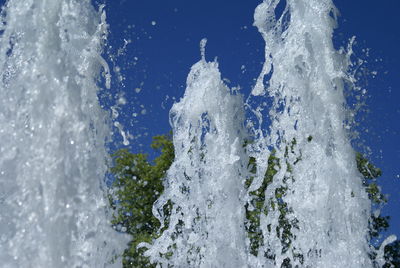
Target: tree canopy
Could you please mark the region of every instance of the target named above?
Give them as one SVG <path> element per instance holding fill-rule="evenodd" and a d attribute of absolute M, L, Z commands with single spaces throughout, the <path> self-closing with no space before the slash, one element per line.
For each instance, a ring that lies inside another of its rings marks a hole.
<path fill-rule="evenodd" d="M 122 254 L 124 268 L 133 267 L 157 267 L 153 264 L 143 254 L 146 249 L 137 247 L 139 243 L 145 242 L 149 243 L 159 235 L 160 222 L 153 215 L 152 210 L 154 202 L 158 199 L 164 189 L 164 176 L 174 160 L 174 149 L 171 134 L 153 137 L 151 148 L 160 153 L 153 161 L 148 160 L 148 155 L 141 153 L 132 153 L 125 149 L 121 149 L 113 154 L 113 164 L 111 171 L 115 179 L 111 189 L 109 197 L 110 203 L 115 212 L 112 220 L 112 224 L 116 230 L 130 234 L 132 238 L 127 249 Z M 256 256 L 263 242 L 263 236 L 260 226 L 260 220 L 261 214 L 268 214 L 268 205 L 279 212 L 279 229 L 270 231 L 276 231 L 280 238 L 284 251 L 291 250 L 290 244 L 293 237 L 291 232 L 292 228 L 296 228 L 296 222 L 287 220 L 286 214 L 291 212 L 283 198 L 287 189 L 283 186 L 275 190 L 275 196 L 265 197 L 265 190 L 272 181 L 274 176 L 277 172 L 276 166 L 280 167 L 280 160 L 272 153 L 268 160 L 268 165 L 263 182 L 259 188 L 249 193 L 251 200 L 246 206 L 246 230 L 250 243 L 250 253 Z M 356 153 L 357 167 L 363 178 L 363 184 L 374 207 L 381 207 L 387 200 L 377 183 L 377 179 L 382 175 L 382 171 L 371 163 L 361 153 Z M 382 232 L 388 230 L 390 217 L 372 213 L 370 220 L 370 231 L 371 245 L 379 248 L 377 242 Z M 384 247 L 384 257 L 386 262 L 382 268 L 400 267 L 400 241 L 398 240 Z M 255 174 L 257 167 L 255 163 L 255 159 L 250 157 L 248 168 L 249 172 Z M 282 266 L 286 268 L 292 267 L 289 260 L 285 260 Z M 250 185 L 253 178 L 249 177 L 245 182 L 246 188 Z M 170 208 L 166 205 L 163 212 L 168 215 Z M 275 258 L 268 252 L 263 253 L 268 258 Z M 372 260 L 376 258 L 375 254 L 371 252 L 370 256 Z M 301 259 L 302 255 L 298 253 L 297 257 Z M 290 146 L 295 146 L 294 140 Z M 312 140 L 311 136 L 308 141 Z"/>
<path fill-rule="evenodd" d="M 150 242 L 155 238 L 161 223 L 153 216 L 152 211 L 153 204 L 163 191 L 163 177 L 170 166 L 174 158 L 174 151 L 172 141 L 170 135 L 154 136 L 151 146 L 154 150 L 158 150 L 161 154 L 153 161 L 149 161 L 147 155 L 140 153 L 134 154 L 125 149 L 118 150 L 113 156 L 113 165 L 111 172 L 115 178 L 111 192 L 109 196 L 111 204 L 115 211 L 112 223 L 115 228 L 132 236 L 129 246 L 123 254 L 123 267 L 156 267 L 150 263 L 148 258 L 143 256 L 144 249 L 137 249 L 137 245 L 142 242 Z"/>

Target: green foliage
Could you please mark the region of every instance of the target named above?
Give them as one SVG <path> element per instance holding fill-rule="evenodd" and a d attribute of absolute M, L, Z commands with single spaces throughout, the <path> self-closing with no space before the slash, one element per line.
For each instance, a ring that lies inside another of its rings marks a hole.
<path fill-rule="evenodd" d="M 283 185 L 275 189 L 275 193 L 266 200 L 265 193 L 268 187 L 272 182 L 274 177 L 281 167 L 281 160 L 275 156 L 275 151 L 272 151 L 267 162 L 267 169 L 264 175 L 263 182 L 259 188 L 249 193 L 251 199 L 250 204 L 246 204 L 246 229 L 250 242 L 250 253 L 256 256 L 261 253 L 266 257 L 275 260 L 275 256 L 269 252 L 258 252 L 263 245 L 264 238 L 262 230 L 260 228 L 260 219 L 262 215 L 267 216 L 269 211 L 273 211 L 278 213 L 278 225 L 274 231 L 270 225 L 267 226 L 267 232 L 275 232 L 281 242 L 282 248 L 282 253 L 286 253 L 288 250 L 292 250 L 291 245 L 293 238 L 292 229 L 298 227 L 295 219 L 289 220 L 288 214 L 292 213 L 291 209 L 284 200 L 287 190 L 286 182 L 294 178 L 290 175 L 293 167 L 286 161 L 286 175 L 283 180 Z M 285 157 L 293 153 L 297 142 L 294 138 L 285 149 Z M 250 158 L 249 165 L 249 169 L 250 173 L 255 174 L 257 170 L 256 164 L 254 158 Z M 292 267 L 289 259 L 285 259 L 281 267 Z M 303 256 L 293 251 L 293 254 L 301 263 Z M 246 182 L 246 187 L 250 186 L 254 178 L 250 177 Z M 298 163 L 301 159 L 300 155 L 293 164 Z M 308 139 L 310 143 L 312 139 L 311 135 Z"/>
<path fill-rule="evenodd" d="M 111 224 L 117 229 L 133 236 L 128 248 L 123 254 L 123 267 L 157 267 L 150 263 L 148 258 L 143 255 L 145 248 L 137 249 L 137 245 L 142 242 L 150 242 L 159 235 L 158 230 L 161 223 L 152 215 L 152 206 L 161 194 L 163 190 L 163 180 L 174 159 L 174 150 L 171 135 L 161 135 L 153 138 L 152 148 L 161 154 L 153 161 L 149 161 L 146 154 L 134 154 L 125 149 L 118 150 L 113 156 L 113 166 L 110 171 L 116 177 L 113 186 L 113 193 L 110 197 L 110 202 L 115 210 L 115 214 Z M 265 195 L 267 188 L 272 182 L 275 175 L 281 167 L 281 160 L 276 157 L 273 151 L 268 160 L 268 164 L 263 181 L 258 189 L 249 192 L 251 202 L 245 206 L 246 216 L 246 229 L 250 242 L 250 253 L 256 256 L 260 253 L 260 249 L 263 245 L 263 233 L 260 227 L 260 220 L 262 215 L 267 216 L 271 210 L 279 213 L 279 225 L 276 230 L 271 230 L 271 226 L 266 226 L 269 232 L 275 231 L 282 243 L 282 253 L 292 250 L 290 246 L 293 239 L 292 229 L 297 227 L 296 221 L 287 219 L 291 211 L 284 201 L 287 189 L 285 184 L 275 190 L 274 196 L 266 197 Z M 376 182 L 377 178 L 383 173 L 364 157 L 357 152 L 356 157 L 358 170 L 362 175 L 365 189 L 374 206 L 381 206 L 387 202 Z M 399 240 L 385 247 L 385 256 L 386 263 L 382 268 L 400 267 L 400 243 Z M 370 226 L 370 238 L 378 238 L 381 232 L 387 230 L 389 226 L 389 217 L 371 215 Z M 250 174 L 254 175 L 257 171 L 255 158 L 250 157 L 248 167 Z M 297 140 L 293 140 L 285 149 L 285 157 L 294 152 Z M 287 176 L 284 180 L 294 180 L 291 176 L 292 167 L 286 162 Z M 292 267 L 290 260 L 286 259 L 281 267 L 285 268 Z M 252 176 L 245 181 L 245 186 L 249 188 L 254 179 Z M 164 206 L 164 214 L 169 216 L 171 204 Z M 261 252 L 268 258 L 274 259 L 273 255 L 268 252 Z M 303 256 L 293 252 L 301 264 Z M 301 154 L 293 164 L 294 165 L 301 160 Z M 310 136 L 306 139 L 310 142 L 314 139 Z M 248 145 L 247 141 L 244 146 Z"/>
<path fill-rule="evenodd" d="M 261 214 L 269 214 L 265 207 L 265 193 L 267 186 L 271 183 L 274 176 L 277 172 L 277 169 L 273 168 L 278 164 L 277 159 L 272 153 L 268 160 L 268 167 L 261 185 L 258 189 L 249 193 L 249 194 L 252 199 L 250 204 L 246 204 L 245 208 L 246 210 L 246 217 L 247 221 L 246 228 L 250 241 L 250 250 L 251 254 L 257 256 L 259 248 L 262 246 L 263 240 L 262 230 L 260 228 L 260 218 Z M 251 173 L 255 174 L 257 169 L 256 164 L 255 158 L 250 157 L 248 167 Z M 250 177 L 246 182 L 246 187 L 250 186 L 254 178 L 255 177 Z"/>
<path fill-rule="evenodd" d="M 357 152 L 356 155 L 356 157 L 357 167 L 359 171 L 363 176 L 366 179 L 375 179 L 381 176 L 382 175 L 382 171 L 371 163 L 370 163 L 368 159 L 363 156 L 362 154 Z"/>
<path fill-rule="evenodd" d="M 396 240 L 396 241 L 388 245 L 384 248 L 384 258 L 386 262 L 383 267 L 384 268 L 396 268 L 400 267 L 400 240 Z"/>
<path fill-rule="evenodd" d="M 279 159 L 276 157 L 274 152 L 272 152 L 268 160 L 268 166 L 261 186 L 257 189 L 248 193 L 251 199 L 250 204 L 246 204 L 246 229 L 250 242 L 250 253 L 256 256 L 259 254 L 259 250 L 263 245 L 264 237 L 260 225 L 260 219 L 262 214 L 268 216 L 269 209 L 274 211 L 278 211 L 279 215 L 278 220 L 279 225 L 276 230 L 271 230 L 271 226 L 267 226 L 269 232 L 274 231 L 281 240 L 283 253 L 290 249 L 290 245 L 293 238 L 291 230 L 292 228 L 296 227 L 296 222 L 288 221 L 287 214 L 291 212 L 287 205 L 283 200 L 283 197 L 286 193 L 288 187 L 282 186 L 276 189 L 274 197 L 269 197 L 266 203 L 266 198 L 265 193 L 267 188 L 271 183 L 274 177 L 280 168 Z M 250 172 L 254 174 L 256 173 L 255 160 L 254 158 L 250 158 L 249 167 L 251 165 Z M 249 187 L 254 178 L 250 177 L 246 182 L 246 186 Z M 268 258 L 275 258 L 267 252 L 263 254 Z"/>
<path fill-rule="evenodd" d="M 269 198 L 269 202 L 266 202 L 265 193 L 267 186 L 271 184 L 276 173 L 281 168 L 280 159 L 277 159 L 273 151 L 268 160 L 268 166 L 262 184 L 258 189 L 248 193 L 252 199 L 246 206 L 246 219 L 247 221 L 246 228 L 250 242 L 250 253 L 256 256 L 259 254 L 259 250 L 263 244 L 263 235 L 260 226 L 260 218 L 263 213 L 267 217 L 269 208 L 270 209 L 279 211 L 279 227 L 275 230 L 282 243 L 282 254 L 291 248 L 290 246 L 293 236 L 291 232 L 292 228 L 297 228 L 296 221 L 289 221 L 286 216 L 291 212 L 287 205 L 283 200 L 287 190 L 284 184 L 275 190 L 275 196 Z M 386 197 L 382 194 L 380 189 L 376 182 L 377 178 L 382 175 L 382 171 L 371 163 L 361 153 L 356 153 L 356 161 L 358 170 L 363 177 L 363 184 L 374 207 L 381 206 L 387 202 Z M 381 233 L 389 228 L 389 216 L 371 215 L 369 232 L 371 239 L 379 237 Z M 399 256 L 400 240 L 397 241 L 385 247 L 385 256 L 386 264 L 382 267 L 400 267 L 400 260 Z M 294 152 L 294 148 L 297 144 L 295 139 L 285 148 L 285 157 Z M 254 158 L 250 158 L 248 168 L 251 174 L 255 174 L 257 170 L 256 164 Z M 283 268 L 292 267 L 290 260 L 286 258 L 281 267 Z M 293 252 L 293 255 L 302 263 L 303 255 Z M 254 178 L 250 177 L 245 184 L 249 188 Z M 287 173 L 291 173 L 292 167 L 286 162 Z M 264 252 L 265 256 L 274 260 L 274 256 Z M 301 159 L 301 154 L 294 163 L 295 166 Z M 311 142 L 313 138 L 309 136 L 306 141 Z M 274 231 L 268 225 L 268 232 Z M 371 258 L 375 260 L 375 256 L 371 255 Z M 288 177 L 287 180 L 292 178 Z"/>
<path fill-rule="evenodd" d="M 123 267 L 156 267 L 152 263 L 151 265 L 147 257 L 143 256 L 144 248 L 137 249 L 137 245 L 142 242 L 150 242 L 157 237 L 157 231 L 160 226 L 160 222 L 152 215 L 152 208 L 153 204 L 158 198 L 163 190 L 163 179 L 174 158 L 174 153 L 172 141 L 170 134 L 153 137 L 152 149 L 162 152 L 151 164 L 145 154 L 132 154 L 127 149 L 122 149 L 116 152 L 113 156 L 113 166 L 110 171 L 115 177 L 115 181 L 113 185 L 113 195 L 110 195 L 110 200 L 115 210 L 115 214 L 112 223 L 117 230 L 124 231 L 133 236 L 128 248 L 123 254 Z"/>
<path fill-rule="evenodd" d="M 357 153 L 356 156 L 358 170 L 362 174 L 364 178 L 363 182 L 369 197 L 373 204 L 373 207 L 381 206 L 387 202 L 387 198 L 381 193 L 381 190 L 376 181 L 378 177 L 382 176 L 382 171 L 369 162 L 369 160 L 359 153 Z M 396 241 L 390 244 L 385 246 L 384 251 L 384 257 L 386 262 L 383 266 L 383 268 L 395 268 L 400 267 L 400 240 L 396 240 Z M 380 216 L 371 215 L 370 222 L 370 232 L 369 232 L 371 239 L 379 238 L 381 233 L 389 228 L 389 224 L 390 216 Z M 373 260 L 376 256 L 371 256 Z"/>

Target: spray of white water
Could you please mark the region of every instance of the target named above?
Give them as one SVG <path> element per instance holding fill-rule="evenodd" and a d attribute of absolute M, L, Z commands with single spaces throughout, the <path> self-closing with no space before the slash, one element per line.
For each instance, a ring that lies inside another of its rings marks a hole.
<path fill-rule="evenodd" d="M 247 193 L 260 188 L 263 183 L 269 160 L 273 155 L 276 173 L 266 187 L 264 207 L 260 216 L 260 227 L 262 238 L 257 254 L 251 253 L 244 229 L 245 220 L 243 209 L 246 204 L 252 209 L 250 195 L 245 194 L 246 164 L 250 160 L 243 149 L 244 139 L 242 102 L 239 96 L 231 95 L 228 89 L 221 81 L 216 62 L 208 63 L 204 60 L 204 44 L 202 49 L 203 59 L 193 66 L 188 78 L 187 87 L 184 98 L 172 107 L 171 113 L 176 159 L 168 173 L 165 192 L 155 205 L 154 214 L 165 224 L 161 229 L 161 236 L 149 248 L 147 252 L 151 259 L 165 266 L 189 267 L 373 267 L 369 257 L 368 234 L 368 223 L 371 205 L 356 167 L 355 154 L 350 143 L 346 126 L 346 107 L 344 95 L 345 84 L 353 79 L 348 74 L 350 52 L 335 49 L 332 42 L 333 29 L 336 25 L 336 10 L 331 0 L 264 0 L 255 11 L 255 23 L 266 42 L 266 59 L 262 72 L 252 93 L 273 101 L 269 114 L 262 114 L 263 107 L 254 108 L 260 127 L 267 116 L 272 123 L 269 130 L 254 129 L 255 141 L 248 146 L 248 153 L 255 159 L 257 171 Z M 169 209 L 171 215 L 163 213 Z M 283 5 L 283 13 L 278 4 Z"/>
<path fill-rule="evenodd" d="M 99 90 L 97 83 L 102 66 L 109 87 L 108 67 L 101 55 L 107 31 L 104 12 L 94 10 L 89 0 L 11 0 L 5 5 L 2 14 L 0 45 L 0 229 L 0 262 L 2 267 L 105 267 L 114 256 L 114 251 L 125 244 L 108 224 L 104 194 L 101 189 L 106 170 L 106 155 L 105 142 L 110 132 L 107 116 L 98 103 L 97 94 Z"/>
<path fill-rule="evenodd" d="M 244 210 L 242 199 L 244 194 L 243 187 L 242 175 L 246 173 L 246 160 L 243 156 L 244 120 L 243 103 L 241 95 L 233 95 L 231 90 L 222 82 L 217 62 L 206 62 L 204 55 L 205 39 L 201 42 L 202 54 L 202 60 L 193 66 L 187 80 L 187 86 L 184 97 L 172 107 L 170 114 L 176 158 L 167 175 L 167 186 L 163 194 L 154 206 L 154 213 L 166 226 L 160 227 L 165 229 L 160 238 L 158 238 L 147 253 L 152 259 L 166 267 L 170 265 L 177 267 L 242 267 L 246 264 L 244 221 Z M 164 206 L 170 206 L 171 216 L 166 218 L 162 213 Z"/>
<path fill-rule="evenodd" d="M 356 167 L 355 156 L 350 144 L 346 127 L 344 83 L 353 79 L 346 73 L 350 63 L 348 52 L 334 50 L 332 39 L 336 10 L 331 0 L 287 0 L 282 14 L 277 16 L 279 0 L 266 0 L 256 8 L 255 23 L 266 42 L 266 62 L 252 94 L 273 99 L 269 115 L 262 114 L 262 107 L 254 108 L 260 121 L 268 117 L 272 123 L 269 130 L 255 129 L 255 142 L 244 148 L 246 136 L 242 97 L 222 83 L 217 63 L 205 61 L 205 40 L 201 42 L 202 59 L 193 66 L 188 77 L 185 95 L 171 110 L 171 124 L 173 128 L 176 159 L 167 174 L 165 191 L 154 207 L 154 213 L 162 223 L 160 237 L 151 244 L 141 244 L 149 248 L 146 255 L 164 267 L 282 267 L 354 267 L 372 267 L 367 240 L 370 205 Z M 14 0 L 8 2 L 3 12 L 0 45 L 0 244 L 0 262 L 3 267 L 105 267 L 119 246 L 125 244 L 108 225 L 101 182 L 106 170 L 105 140 L 110 132 L 107 123 L 107 117 L 98 104 L 96 80 L 102 67 L 105 74 L 106 86 L 110 84 L 109 68 L 100 54 L 107 30 L 104 12 L 95 12 L 89 0 Z M 250 193 L 262 185 L 271 155 L 275 158 L 276 173 L 265 190 L 264 212 L 259 216 L 262 239 L 257 255 L 251 254 L 246 232 L 245 205 L 251 206 Z M 249 178 L 249 155 L 256 161 L 256 173 L 248 190 L 244 181 Z"/>
<path fill-rule="evenodd" d="M 255 25 L 266 41 L 266 59 L 263 70 L 253 91 L 255 95 L 267 93 L 274 100 L 269 114 L 272 123 L 267 138 L 262 138 L 255 147 L 257 166 L 266 166 L 268 158 L 272 152 L 266 148 L 274 148 L 273 154 L 278 160 L 278 171 L 266 191 L 268 215 L 262 218 L 261 225 L 264 238 L 264 246 L 261 250 L 276 258 L 274 264 L 278 267 L 289 260 L 292 265 L 302 267 L 372 267 L 368 254 L 368 222 L 371 205 L 362 184 L 362 179 L 356 168 L 355 154 L 350 144 L 345 124 L 346 118 L 345 112 L 344 83 L 352 80 L 347 74 L 350 55 L 334 49 L 332 41 L 333 30 L 336 24 L 336 10 L 331 0 L 287 0 L 285 8 L 280 16 L 276 16 L 279 0 L 265 0 L 255 11 Z M 276 209 L 272 203 L 284 205 L 284 211 Z M 291 235 L 284 237 L 284 228 L 290 228 Z M 260 266 L 266 261 L 260 256 L 256 265 Z M 263 174 L 258 174 L 257 184 L 263 179 Z M 270 78 L 265 86 L 263 81 L 268 74 Z M 288 225 L 282 227 L 282 216 Z M 284 194 L 278 196 L 278 191 Z"/>

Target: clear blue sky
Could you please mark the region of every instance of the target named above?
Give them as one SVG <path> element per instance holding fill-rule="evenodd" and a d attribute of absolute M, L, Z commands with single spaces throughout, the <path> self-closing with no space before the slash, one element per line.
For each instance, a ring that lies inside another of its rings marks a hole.
<path fill-rule="evenodd" d="M 128 102 L 121 110 L 119 120 L 134 137 L 130 146 L 133 151 L 146 151 L 153 135 L 169 132 L 168 113 L 174 98 L 178 99 L 183 95 L 187 73 L 191 65 L 200 59 L 199 42 L 204 37 L 208 38 L 206 55 L 208 60 L 218 57 L 222 75 L 230 80 L 230 86 L 240 85 L 245 95 L 247 95 L 260 71 L 264 56 L 264 41 L 252 25 L 254 9 L 262 0 L 237 0 L 229 1 L 207 0 L 198 1 L 190 0 L 148 0 L 144 1 L 128 0 L 107 0 L 106 4 L 107 18 L 111 30 L 109 51 L 115 58 L 116 66 L 120 67 L 125 78 L 123 85 L 114 83 L 114 95 L 123 92 Z M 400 178 L 395 177 L 400 174 L 400 143 L 398 139 L 400 128 L 400 106 L 397 101 L 400 97 L 400 51 L 397 47 L 400 42 L 400 33 L 397 13 L 400 8 L 400 2 L 396 0 L 375 1 L 371 0 L 335 0 L 335 4 L 339 8 L 341 15 L 335 37 L 336 44 L 344 45 L 351 36 L 355 35 L 357 42 L 354 48 L 356 57 L 366 60 L 365 66 L 370 71 L 362 79 L 362 84 L 368 91 L 368 105 L 369 113 L 364 115 L 362 139 L 362 143 L 372 149 L 372 161 L 384 171 L 381 180 L 383 192 L 390 195 L 389 202 L 383 213 L 392 215 L 391 232 L 400 236 Z M 120 56 L 115 56 L 119 48 L 123 47 L 124 39 L 133 41 L 126 46 L 126 53 Z M 365 49 L 370 49 L 366 57 Z M 370 73 L 377 72 L 375 77 Z"/>

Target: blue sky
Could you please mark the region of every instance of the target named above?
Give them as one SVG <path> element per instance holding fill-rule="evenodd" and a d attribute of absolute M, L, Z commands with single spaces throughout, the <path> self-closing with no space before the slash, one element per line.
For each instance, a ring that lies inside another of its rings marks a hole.
<path fill-rule="evenodd" d="M 152 136 L 169 132 L 168 112 L 175 99 L 178 100 L 184 93 L 186 78 L 190 67 L 200 59 L 199 42 L 205 36 L 208 40 L 206 55 L 208 60 L 218 59 L 223 77 L 229 79 L 228 86 L 240 86 L 246 96 L 260 71 L 264 57 L 264 43 L 256 28 L 252 26 L 254 9 L 262 1 L 256 0 L 238 0 L 228 1 L 206 0 L 199 1 L 189 0 L 148 0 L 144 1 L 128 0 L 107 0 L 106 4 L 107 18 L 110 28 L 108 52 L 112 59 L 111 65 L 120 67 L 124 80 L 120 84 L 114 78 L 113 96 L 123 95 L 127 101 L 126 105 L 121 106 L 120 114 L 118 119 L 132 135 L 130 147 L 132 151 L 147 151 Z M 362 114 L 361 137 L 358 141 L 371 148 L 371 160 L 384 171 L 380 180 L 383 192 L 389 195 L 389 203 L 383 211 L 392 216 L 390 233 L 394 233 L 400 236 L 400 177 L 400 143 L 398 139 L 400 128 L 400 106 L 398 102 L 400 95 L 400 50 L 396 48 L 400 42 L 400 33 L 397 12 L 400 8 L 400 2 L 396 0 L 386 0 L 378 2 L 371 0 L 336 0 L 335 3 L 340 11 L 339 26 L 335 33 L 335 42 L 337 46 L 344 45 L 355 34 L 357 42 L 354 47 L 355 59 L 364 59 L 364 74 L 361 78 L 360 85 L 368 90 L 367 106 L 368 112 Z M 122 146 L 120 136 L 116 134 L 116 147 Z M 121 54 L 125 41 L 129 42 Z"/>

